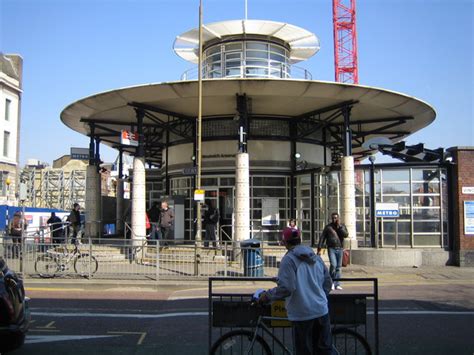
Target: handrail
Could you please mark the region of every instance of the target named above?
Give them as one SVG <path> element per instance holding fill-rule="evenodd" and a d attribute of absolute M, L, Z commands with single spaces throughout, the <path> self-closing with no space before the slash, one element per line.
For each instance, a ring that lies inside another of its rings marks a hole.
<path fill-rule="evenodd" d="M 241 65 L 237 67 L 232 67 L 232 69 L 239 69 L 240 75 L 221 75 L 217 77 L 209 77 L 210 72 L 203 76 L 204 79 L 209 80 L 215 80 L 229 78 L 260 78 L 290 80 L 298 79 L 303 80 L 312 80 L 312 74 L 306 69 L 298 66 L 284 67 L 281 68 L 269 66 Z M 196 80 L 198 76 L 198 71 L 197 67 L 192 67 L 184 72 L 181 76 L 180 80 L 185 81 Z M 275 75 L 269 74 L 265 75 L 261 74 L 246 74 L 246 69 L 267 69 L 280 75 Z M 268 61 L 269 65 L 273 61 Z"/>

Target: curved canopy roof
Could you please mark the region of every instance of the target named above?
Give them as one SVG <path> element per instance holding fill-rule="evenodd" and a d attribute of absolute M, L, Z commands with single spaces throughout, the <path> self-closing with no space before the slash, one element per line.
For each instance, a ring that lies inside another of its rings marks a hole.
<path fill-rule="evenodd" d="M 256 117 L 260 115 L 282 117 L 306 122 L 321 129 L 327 127 L 332 135 L 327 141 L 339 145 L 336 135 L 342 130 L 343 117 L 334 113 L 346 104 L 351 107 L 350 125 L 353 131 L 353 153 L 363 155 L 369 153 L 361 146 L 364 141 L 376 136 L 384 136 L 396 142 L 430 124 L 436 117 L 434 109 L 428 104 L 418 99 L 399 93 L 372 87 L 331 82 L 292 80 L 262 79 L 203 80 L 203 118 L 214 116 L 234 116 L 236 112 L 236 94 L 245 94 L 252 99 L 252 116 Z M 61 114 L 61 121 L 72 129 L 84 135 L 90 135 L 90 123 L 95 122 L 95 134 L 101 136 L 102 142 L 110 146 L 120 146 L 120 130 L 135 126 L 137 121 L 135 109 L 139 107 L 154 113 L 154 117 L 146 116 L 143 123 L 148 127 L 165 126 L 170 117 L 178 118 L 193 124 L 198 110 L 198 81 L 181 81 L 175 82 L 150 84 L 118 89 L 93 95 L 79 100 L 66 107 Z"/>
<path fill-rule="evenodd" d="M 308 59 L 318 51 L 320 47 L 318 38 L 312 33 L 302 28 L 285 23 L 263 20 L 232 20 L 203 25 L 203 43 L 229 36 L 259 35 L 276 38 L 288 44 L 290 48 L 290 60 L 294 63 Z M 176 37 L 173 48 L 177 54 L 184 59 L 193 63 L 198 63 L 199 39 L 199 28 L 195 28 L 184 33 Z"/>

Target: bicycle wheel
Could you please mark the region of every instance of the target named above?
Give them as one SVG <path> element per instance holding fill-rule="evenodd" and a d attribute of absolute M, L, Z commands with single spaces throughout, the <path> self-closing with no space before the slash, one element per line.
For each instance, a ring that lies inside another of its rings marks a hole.
<path fill-rule="evenodd" d="M 272 353 L 270 347 L 260 335 L 257 335 L 255 342 L 250 352 L 249 350 L 254 334 L 254 332 L 246 330 L 234 330 L 236 331 L 231 331 L 221 336 L 213 345 L 210 351 L 210 355 L 231 354 L 262 354 L 271 355 Z"/>
<path fill-rule="evenodd" d="M 339 354 L 344 355 L 352 355 L 356 354 L 365 355 L 371 355 L 372 353 L 369 345 L 366 339 L 362 335 L 355 331 L 351 329 L 347 328 L 336 328 L 332 330 L 332 338 L 333 344 Z"/>
<path fill-rule="evenodd" d="M 36 259 L 35 266 L 35 271 L 38 273 L 40 277 L 45 278 L 53 278 L 55 275 L 59 270 L 59 266 L 57 262 L 53 257 L 46 255 L 41 255 Z"/>
<path fill-rule="evenodd" d="M 76 273 L 83 277 L 87 277 L 90 275 L 94 275 L 98 268 L 98 262 L 94 256 L 87 254 L 79 254 L 76 258 L 74 262 L 74 269 Z"/>

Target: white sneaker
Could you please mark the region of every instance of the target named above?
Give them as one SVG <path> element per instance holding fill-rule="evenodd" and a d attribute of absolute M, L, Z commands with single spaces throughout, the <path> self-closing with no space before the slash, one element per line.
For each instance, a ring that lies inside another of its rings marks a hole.
<path fill-rule="evenodd" d="M 338 285 L 334 288 L 337 290 L 343 290 L 343 288 L 339 285 Z"/>
<path fill-rule="evenodd" d="M 331 290 L 335 290 L 335 285 L 333 284 L 332 283 Z"/>

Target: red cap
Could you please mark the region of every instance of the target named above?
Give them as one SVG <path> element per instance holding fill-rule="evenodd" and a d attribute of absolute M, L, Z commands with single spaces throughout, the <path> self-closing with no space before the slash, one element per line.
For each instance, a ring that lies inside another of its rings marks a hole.
<path fill-rule="evenodd" d="M 286 227 L 283 230 L 282 234 L 282 238 L 281 243 L 284 245 L 291 240 L 300 239 L 301 235 L 301 234 L 300 230 L 296 228 Z"/>

